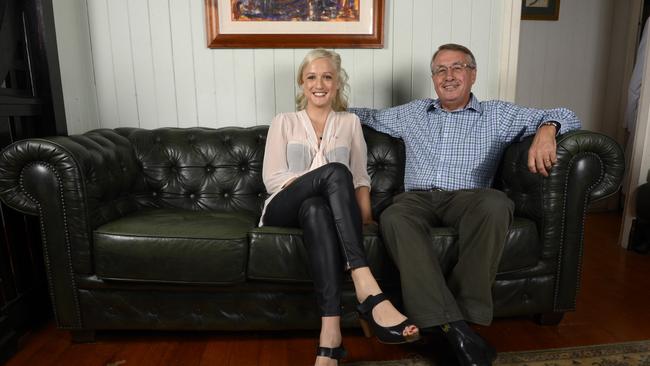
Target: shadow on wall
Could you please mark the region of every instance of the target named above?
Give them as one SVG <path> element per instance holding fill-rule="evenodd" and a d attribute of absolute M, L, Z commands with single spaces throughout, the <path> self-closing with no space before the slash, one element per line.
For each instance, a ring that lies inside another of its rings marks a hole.
<path fill-rule="evenodd" d="M 410 85 L 393 84 L 393 106 L 401 105 L 410 102 L 412 99 L 412 92 L 410 89 Z"/>

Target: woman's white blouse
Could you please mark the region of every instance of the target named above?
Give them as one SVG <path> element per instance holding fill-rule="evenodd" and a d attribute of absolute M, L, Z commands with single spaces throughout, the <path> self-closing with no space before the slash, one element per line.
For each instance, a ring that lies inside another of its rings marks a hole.
<path fill-rule="evenodd" d="M 311 123 L 306 110 L 296 112 L 279 114 L 273 119 L 268 132 L 262 173 L 267 192 L 272 195 L 265 202 L 262 218 L 269 202 L 284 186 L 288 181 L 331 162 L 343 163 L 352 172 L 354 188 L 362 186 L 370 187 L 370 178 L 367 172 L 367 150 L 359 118 L 354 114 L 346 112 L 330 112 L 325 125 L 323 136 L 320 144 Z"/>

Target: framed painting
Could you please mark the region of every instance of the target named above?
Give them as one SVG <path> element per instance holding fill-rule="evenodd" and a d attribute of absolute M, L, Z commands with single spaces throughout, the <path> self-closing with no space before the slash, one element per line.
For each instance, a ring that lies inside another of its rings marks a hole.
<path fill-rule="evenodd" d="M 312 48 L 316 47 L 337 48 L 383 48 L 383 30 L 384 0 L 205 0 L 208 48 Z"/>
<path fill-rule="evenodd" d="M 522 0 L 522 7 L 521 20 L 558 20 L 559 16 L 560 0 Z"/>

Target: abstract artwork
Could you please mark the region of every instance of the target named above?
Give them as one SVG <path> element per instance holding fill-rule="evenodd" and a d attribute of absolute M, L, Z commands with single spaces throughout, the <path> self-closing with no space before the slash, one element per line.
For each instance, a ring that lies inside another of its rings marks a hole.
<path fill-rule="evenodd" d="M 329 22 L 338 21 L 359 21 L 359 0 L 256 0 L 231 0 L 231 19 L 234 21 L 325 21 Z"/>
<path fill-rule="evenodd" d="M 208 41 L 209 48 L 299 48 L 330 47 L 379 48 L 383 47 L 383 28 L 384 0 L 205 0 Z"/>

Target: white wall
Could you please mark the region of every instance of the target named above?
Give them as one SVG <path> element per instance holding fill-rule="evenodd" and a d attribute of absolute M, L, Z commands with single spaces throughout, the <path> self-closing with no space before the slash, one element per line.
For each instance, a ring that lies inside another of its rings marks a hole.
<path fill-rule="evenodd" d="M 516 102 L 535 107 L 550 107 L 565 106 L 575 111 L 583 123 L 584 129 L 605 133 L 623 142 L 622 120 L 627 86 L 633 63 L 638 16 L 641 2 L 637 0 L 571 0 L 560 2 L 559 21 L 521 21 L 520 30 L 519 64 L 517 77 Z"/>
<path fill-rule="evenodd" d="M 517 82 L 516 102 L 535 107 L 550 107 L 565 106 L 573 110 L 583 122 L 583 128 L 597 131 L 601 130 L 602 120 L 605 104 L 607 73 L 612 32 L 613 10 L 615 0 L 568 0 L 560 2 L 559 21 L 522 21 L 520 28 L 519 64 Z"/>
<path fill-rule="evenodd" d="M 307 49 L 257 49 L 215 50 L 206 48 L 203 1 L 107 0 L 56 0 L 54 7 L 69 134 L 78 133 L 97 127 L 137 126 L 145 128 L 164 126 L 219 126 L 267 124 L 277 112 L 294 110 L 295 71 Z M 475 53 L 479 66 L 478 79 L 474 89 L 479 98 L 499 98 L 514 99 L 520 6 L 519 0 L 386 0 L 385 29 L 385 48 L 375 50 L 341 49 L 344 65 L 350 75 L 351 105 L 382 108 L 433 95 L 428 66 L 431 55 L 438 45 L 448 42 L 467 44 Z"/>
<path fill-rule="evenodd" d="M 64 95 L 64 103 L 67 125 L 69 133 L 83 131 L 98 127 L 98 119 L 97 102 L 93 70 L 93 62 L 90 45 L 90 37 L 87 10 L 85 1 L 75 0 L 55 0 L 53 4 L 57 42 L 62 83 Z"/>

